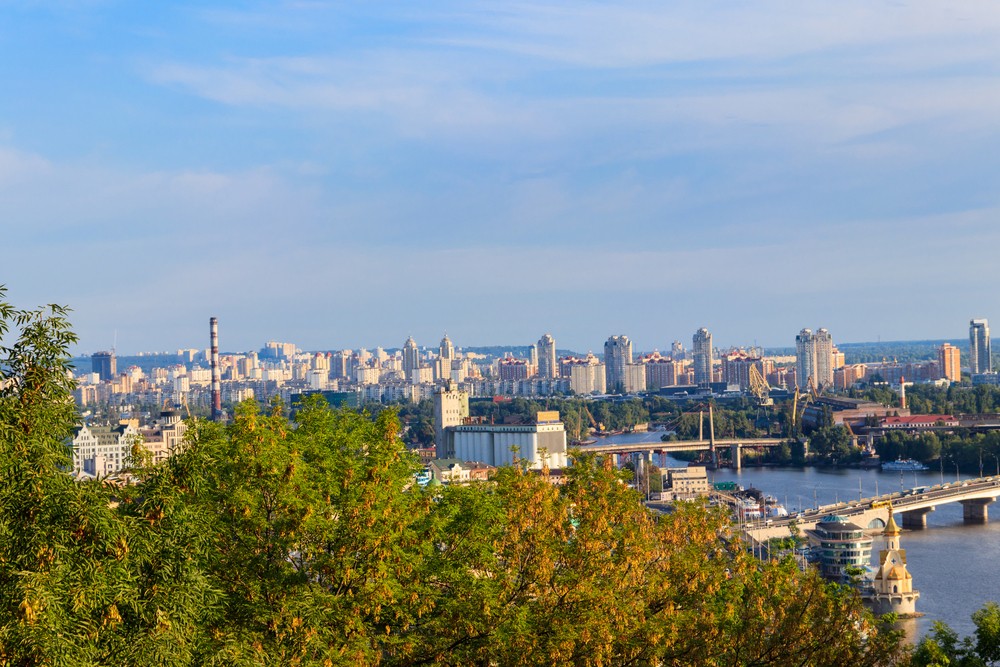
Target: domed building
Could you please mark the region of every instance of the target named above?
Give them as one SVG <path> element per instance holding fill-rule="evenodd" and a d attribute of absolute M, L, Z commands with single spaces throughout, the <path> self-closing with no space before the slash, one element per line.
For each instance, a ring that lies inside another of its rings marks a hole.
<path fill-rule="evenodd" d="M 879 568 L 873 579 L 871 588 L 863 594 L 864 601 L 875 614 L 879 615 L 892 612 L 902 617 L 916 616 L 915 603 L 920 594 L 913 587 L 912 575 L 908 571 L 906 561 L 906 551 L 899 546 L 901 530 L 895 522 L 891 504 L 888 509 L 889 515 L 887 524 L 882 534 L 885 539 L 885 548 L 879 551 Z"/>

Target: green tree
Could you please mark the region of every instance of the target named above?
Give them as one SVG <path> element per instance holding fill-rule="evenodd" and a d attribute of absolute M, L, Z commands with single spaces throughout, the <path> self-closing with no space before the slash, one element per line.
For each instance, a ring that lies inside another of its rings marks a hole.
<path fill-rule="evenodd" d="M 193 423 L 186 446 L 162 464 L 150 465 L 137 455 L 130 485 L 73 481 L 66 444 L 75 419 L 65 361 L 72 338 L 63 308 L 18 311 L 0 300 L 0 332 L 15 343 L 0 350 L 0 646 L 0 665 L 157 665 L 672 664 L 891 664 L 900 657 L 898 637 L 878 626 L 853 594 L 798 570 L 791 561 L 759 562 L 731 534 L 727 515 L 696 503 L 680 503 L 669 516 L 651 513 L 608 460 L 580 454 L 563 486 L 519 468 L 503 468 L 490 483 L 422 490 L 412 480 L 418 464 L 402 443 L 396 413 L 333 410 L 320 399 L 306 400 L 291 422 L 278 402 L 265 412 L 252 402 L 238 406 L 232 424 Z"/>
<path fill-rule="evenodd" d="M 1000 606 L 995 602 L 988 602 L 985 606 L 973 613 L 972 619 L 976 627 L 975 634 L 975 649 L 979 658 L 989 665 L 1000 661 Z"/>

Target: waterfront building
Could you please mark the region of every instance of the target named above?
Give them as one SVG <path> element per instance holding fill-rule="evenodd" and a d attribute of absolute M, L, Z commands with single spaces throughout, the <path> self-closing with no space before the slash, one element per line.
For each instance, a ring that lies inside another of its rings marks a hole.
<path fill-rule="evenodd" d="M 557 411 L 539 411 L 534 424 L 488 424 L 485 420 L 475 421 L 467 418 L 463 424 L 444 428 L 445 451 L 453 452 L 452 456 L 463 461 L 478 461 L 494 466 L 514 465 L 524 461 L 529 469 L 540 470 L 546 467 L 554 469 L 567 466 L 567 443 L 565 429 Z"/>
<path fill-rule="evenodd" d="M 891 504 L 888 509 L 888 522 L 882 534 L 885 542 L 884 547 L 879 553 L 879 566 L 869 589 L 863 592 L 863 599 L 876 615 L 894 613 L 903 616 L 911 616 L 916 613 L 915 604 L 920 595 L 918 591 L 913 589 L 912 575 L 907 568 L 906 550 L 900 548 L 900 539 L 901 531 L 893 517 Z"/>
<path fill-rule="evenodd" d="M 536 346 L 538 375 L 542 378 L 553 378 L 557 377 L 556 353 L 556 345 L 554 339 L 551 334 L 546 333 L 539 340 Z"/>
<path fill-rule="evenodd" d="M 713 354 L 712 335 L 706 328 L 702 327 L 695 332 L 692 339 L 693 343 L 692 353 L 693 361 L 694 383 L 700 387 L 708 387 L 713 379 Z"/>
<path fill-rule="evenodd" d="M 948 343 L 943 343 L 938 350 L 938 364 L 939 376 L 952 382 L 957 382 L 961 381 L 960 349 L 957 347 Z"/>
<path fill-rule="evenodd" d="M 814 534 L 819 543 L 821 575 L 826 579 L 840 583 L 848 583 L 862 574 L 871 562 L 872 538 L 866 536 L 864 529 L 841 516 L 835 515 L 817 524 Z"/>
<path fill-rule="evenodd" d="M 988 319 L 972 319 L 970 323 L 969 337 L 970 341 L 970 374 L 992 373 L 991 346 Z"/>
<path fill-rule="evenodd" d="M 606 376 L 606 386 L 608 391 L 618 393 L 626 392 L 626 366 L 633 363 L 632 343 L 627 336 L 623 335 L 610 336 L 604 347 L 604 360 Z"/>
<path fill-rule="evenodd" d="M 685 467 L 661 469 L 663 491 L 660 497 L 661 501 L 690 500 L 702 497 L 706 497 L 710 494 L 711 486 L 707 474 L 707 467 L 691 465 Z"/>

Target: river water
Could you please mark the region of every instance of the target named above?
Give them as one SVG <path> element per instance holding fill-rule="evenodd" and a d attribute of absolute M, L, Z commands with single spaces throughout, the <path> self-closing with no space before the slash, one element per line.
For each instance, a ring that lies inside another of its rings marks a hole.
<path fill-rule="evenodd" d="M 951 503 L 939 507 L 927 515 L 927 530 L 905 530 L 901 537 L 901 547 L 907 550 L 908 568 L 914 579 L 914 588 L 920 591 L 916 609 L 925 616 L 903 623 L 910 641 L 930 631 L 933 621 L 945 621 L 963 637 L 975 631 L 970 615 L 988 601 L 1000 601 L 1000 573 L 997 566 L 1000 553 L 1000 503 L 990 506 L 990 522 L 984 525 L 964 525 L 961 504 Z M 854 469 L 784 468 L 745 468 L 739 471 L 722 469 L 708 473 L 713 481 L 734 481 L 746 487 L 754 487 L 777 498 L 791 512 L 804 508 L 867 497 L 911 487 L 953 481 L 957 478 L 955 469 L 904 473 Z M 660 433 L 615 436 L 604 439 L 600 444 L 659 441 Z M 657 454 L 654 461 L 657 465 L 682 466 L 687 464 L 666 455 L 664 463 Z M 873 547 L 873 558 L 877 559 L 882 543 L 877 535 Z"/>

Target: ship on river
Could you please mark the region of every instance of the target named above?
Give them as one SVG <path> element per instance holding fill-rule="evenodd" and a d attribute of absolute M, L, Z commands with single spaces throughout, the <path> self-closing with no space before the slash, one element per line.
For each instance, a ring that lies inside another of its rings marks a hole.
<path fill-rule="evenodd" d="M 891 461 L 883 462 L 881 467 L 883 471 L 924 471 L 929 470 L 929 467 L 914 459 L 907 459 L 899 458 L 895 461 Z"/>

